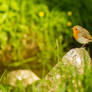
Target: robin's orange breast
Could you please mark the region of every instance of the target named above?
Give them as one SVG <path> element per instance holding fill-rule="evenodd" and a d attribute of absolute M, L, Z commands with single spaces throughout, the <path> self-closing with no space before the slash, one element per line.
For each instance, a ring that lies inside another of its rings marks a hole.
<path fill-rule="evenodd" d="M 80 31 L 75 29 L 74 27 L 73 30 L 73 35 L 76 40 L 78 39 L 78 35 L 80 32 Z"/>

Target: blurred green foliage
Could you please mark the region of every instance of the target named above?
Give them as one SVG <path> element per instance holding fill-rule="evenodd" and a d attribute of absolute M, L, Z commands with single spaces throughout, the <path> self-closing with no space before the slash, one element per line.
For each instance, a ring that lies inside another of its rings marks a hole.
<path fill-rule="evenodd" d="M 72 15 L 73 14 L 71 18 L 73 25 L 77 25 L 75 24 L 79 25 L 78 24 L 83 26 L 88 29 L 89 29 L 90 33 L 92 29 L 91 25 L 92 23 L 92 17 L 91 19 L 92 11 L 91 13 L 92 7 L 91 5 L 92 1 L 92 0 L 73 0 L 75 1 L 67 0 L 52 0 L 52 2 L 51 4 L 51 0 L 46 0 L 46 2 L 50 9 L 51 9 L 55 8 L 56 10 L 65 11 L 65 12 L 68 11 L 72 11 Z"/>
<path fill-rule="evenodd" d="M 23 65 L 27 63 L 27 62 L 37 62 L 34 64 L 40 63 L 43 67 L 48 65 L 49 62 L 52 66 L 53 65 L 57 62 L 58 58 L 59 57 L 63 58 L 62 57 L 66 51 L 75 46 L 76 42 L 76 41 L 72 39 L 72 34 L 71 27 L 74 25 L 79 24 L 84 26 L 84 27 L 89 29 L 92 30 L 91 25 L 91 19 L 92 21 L 91 14 L 91 5 L 90 5 L 92 1 L 90 0 L 89 1 L 85 0 L 84 1 L 76 0 L 71 2 L 70 0 L 53 0 L 52 2 L 48 0 L 27 0 L 29 1 L 23 0 L 4 0 L 2 1 L 0 0 L 0 60 L 3 65 L 6 66 L 18 67 Z M 30 58 L 34 58 L 35 59 L 30 61 Z M 29 65 L 29 64 L 30 63 L 26 64 Z"/>
<path fill-rule="evenodd" d="M 72 37 L 72 33 L 71 29 L 73 25 L 77 25 L 78 24 L 86 28 L 92 33 L 91 31 L 92 29 L 91 25 L 92 23 L 92 19 L 91 14 L 92 8 L 91 3 L 92 5 L 92 0 L 44 0 L 0 0 L 0 64 L 0 72 L 4 72 L 4 67 L 12 70 L 14 67 L 15 69 L 22 68 L 30 68 L 34 70 L 40 77 L 45 75 L 48 70 L 51 69 L 51 65 L 53 66 L 57 61 L 61 61 L 62 56 L 70 49 L 73 47 L 78 46 L 75 41 Z M 1 85 L 0 88 L 4 89 Z"/>
<path fill-rule="evenodd" d="M 82 1 L 78 0 L 72 1 L 72 2 L 68 0 L 53 0 L 52 2 L 48 0 L 27 0 L 29 1 L 23 0 L 4 0 L 2 1 L 0 0 L 0 60 L 3 65 L 6 66 L 18 67 L 23 65 L 30 61 L 30 59 L 30 58 L 34 58 L 34 60 L 31 60 L 31 62 L 37 62 L 34 64 L 40 63 L 43 67 L 48 65 L 49 62 L 52 66 L 53 65 L 57 62 L 58 58 L 58 57 L 62 57 L 66 51 L 75 46 L 76 42 L 76 41 L 72 39 L 72 33 L 71 29 L 73 25 L 79 24 L 84 26 L 84 27 L 89 29 L 92 30 L 91 25 L 91 5 L 90 5 L 92 1 L 91 0 L 87 1 L 87 0 Z"/>
<path fill-rule="evenodd" d="M 30 61 L 29 58 L 35 57 L 34 61 L 33 62 L 39 63 L 44 67 L 48 67 L 48 63 L 52 63 L 50 64 L 53 65 L 57 62 L 57 58 L 60 56 L 61 58 L 67 50 L 65 50 L 69 44 L 70 43 L 73 41 L 71 39 L 69 42 L 67 41 L 69 38 L 72 39 L 72 30 L 71 32 L 68 28 L 68 25 L 71 26 L 71 21 L 70 24 L 67 25 L 68 21 L 68 16 L 66 12 L 58 10 L 53 10 L 55 9 L 49 10 L 49 8 L 46 4 L 40 3 L 40 4 L 35 1 L 27 0 L 29 1 L 23 0 L 18 1 L 16 0 L 2 0 L 4 1 L 0 1 L 0 24 L 0 56 L 1 54 L 0 60 L 2 61 L 3 65 L 8 66 L 17 67 L 21 66 L 21 63 L 24 62 L 22 65 L 23 65 L 28 62 L 25 61 L 31 62 Z M 34 67 L 36 67 L 35 65 Z M 26 60 L 27 59 L 29 60 Z"/>

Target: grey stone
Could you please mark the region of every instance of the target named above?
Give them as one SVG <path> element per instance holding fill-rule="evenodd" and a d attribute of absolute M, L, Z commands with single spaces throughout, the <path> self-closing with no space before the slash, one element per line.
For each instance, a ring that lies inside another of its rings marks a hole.
<path fill-rule="evenodd" d="M 63 56 L 62 61 L 61 63 L 61 61 L 56 64 L 50 72 L 46 75 L 45 79 L 48 80 L 49 80 L 50 84 L 50 86 L 48 86 L 49 90 L 48 92 L 58 92 L 58 90 L 61 84 L 62 86 L 62 90 L 61 88 L 62 91 L 61 92 L 64 90 L 65 87 L 66 86 L 61 83 L 62 77 L 63 79 L 66 78 L 67 76 L 70 77 L 72 76 L 68 75 L 64 75 L 64 70 L 63 72 L 63 76 L 62 74 L 62 70 L 63 70 L 68 67 L 72 67 L 71 66 L 75 67 L 77 71 L 76 71 L 79 75 L 84 73 L 84 68 L 85 64 L 88 64 L 90 66 L 91 59 L 88 53 L 85 49 L 86 48 L 74 48 L 76 49 L 72 49 Z M 74 74 L 75 76 L 75 71 Z"/>
<path fill-rule="evenodd" d="M 17 81 L 21 82 L 24 87 L 25 87 L 32 84 L 34 82 L 38 80 L 40 80 L 40 78 L 30 70 L 14 70 L 16 71 L 12 71 L 7 74 L 7 80 L 9 85 L 16 87 L 17 83 L 16 84 Z"/>

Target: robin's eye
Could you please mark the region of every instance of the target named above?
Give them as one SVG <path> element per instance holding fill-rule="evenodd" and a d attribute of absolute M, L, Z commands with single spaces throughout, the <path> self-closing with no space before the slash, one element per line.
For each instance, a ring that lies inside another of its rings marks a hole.
<path fill-rule="evenodd" d="M 77 30 L 77 28 L 74 29 Z"/>

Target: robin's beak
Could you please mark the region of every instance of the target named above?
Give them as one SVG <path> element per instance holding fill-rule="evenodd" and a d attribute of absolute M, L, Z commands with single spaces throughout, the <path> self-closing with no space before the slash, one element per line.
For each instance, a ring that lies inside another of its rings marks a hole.
<path fill-rule="evenodd" d="M 75 27 L 72 27 L 72 30 L 75 30 Z"/>

